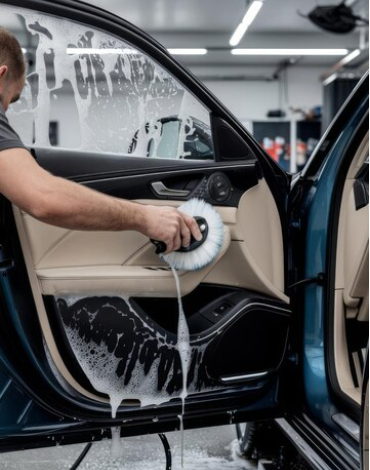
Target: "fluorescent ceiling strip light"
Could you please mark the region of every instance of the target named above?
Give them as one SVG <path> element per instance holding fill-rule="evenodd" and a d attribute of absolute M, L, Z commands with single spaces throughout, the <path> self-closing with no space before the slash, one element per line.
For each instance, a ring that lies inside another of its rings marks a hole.
<path fill-rule="evenodd" d="M 340 61 L 340 63 L 342 66 L 347 64 L 360 55 L 361 52 L 360 49 L 356 49 L 350 53 Z"/>
<path fill-rule="evenodd" d="M 137 50 L 128 48 L 74 48 L 67 48 L 66 50 L 67 54 L 71 55 L 80 54 L 97 54 L 101 55 L 106 54 L 137 54 L 138 52 Z"/>
<path fill-rule="evenodd" d="M 233 34 L 229 42 L 230 45 L 234 47 L 235 46 L 237 46 L 244 35 L 249 26 L 248 24 L 240 23 Z"/>
<path fill-rule="evenodd" d="M 322 82 L 323 85 L 326 86 L 333 82 L 338 76 L 338 75 L 339 74 L 335 73 L 331 75 Z"/>
<path fill-rule="evenodd" d="M 168 49 L 168 52 L 173 55 L 204 55 L 208 53 L 207 49 L 203 48 L 172 48 Z"/>
<path fill-rule="evenodd" d="M 355 50 L 351 52 L 343 58 L 336 64 L 332 67 L 332 73 L 325 78 L 322 82 L 324 86 L 326 86 L 332 82 L 338 77 L 338 73 L 337 72 L 339 71 L 346 65 L 361 54 L 361 50 L 359 49 L 355 49 Z"/>
<path fill-rule="evenodd" d="M 232 49 L 231 52 L 234 55 L 257 55 L 266 56 L 270 55 L 285 56 L 341 56 L 348 54 L 348 49 L 245 49 L 239 48 L 241 49 Z"/>
<path fill-rule="evenodd" d="M 240 41 L 249 27 L 255 19 L 263 4 L 263 2 L 259 0 L 256 0 L 252 2 L 244 16 L 242 22 L 238 26 L 232 36 L 229 42 L 230 46 L 236 46 Z"/>

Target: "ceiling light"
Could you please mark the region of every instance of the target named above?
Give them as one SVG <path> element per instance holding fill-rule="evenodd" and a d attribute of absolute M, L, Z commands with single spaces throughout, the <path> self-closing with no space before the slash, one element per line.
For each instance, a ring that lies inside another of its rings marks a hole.
<path fill-rule="evenodd" d="M 246 55 L 265 56 L 269 55 L 274 56 L 274 55 L 281 56 L 341 56 L 348 54 L 348 49 L 243 49 L 239 49 L 232 49 L 231 52 L 234 55 Z"/>
<path fill-rule="evenodd" d="M 249 27 L 252 23 L 256 17 L 263 4 L 263 2 L 259 0 L 256 0 L 251 3 L 244 16 L 242 22 L 238 26 L 232 36 L 229 42 L 230 46 L 236 46 L 240 41 Z"/>
<path fill-rule="evenodd" d="M 360 49 L 356 49 L 350 53 L 345 57 L 340 62 L 342 66 L 347 64 L 360 55 L 361 52 Z"/>
<path fill-rule="evenodd" d="M 332 67 L 328 74 L 324 75 L 322 84 L 325 86 L 329 84 L 335 80 L 338 76 L 337 72 L 342 69 L 346 65 L 361 54 L 361 50 L 360 49 L 356 49 L 354 50 L 344 57 L 336 64 Z"/>
<path fill-rule="evenodd" d="M 249 25 L 241 23 L 237 26 L 237 27 L 230 40 L 229 43 L 231 46 L 235 46 L 239 44 L 240 41 L 244 35 L 249 26 Z"/>
<path fill-rule="evenodd" d="M 66 50 L 67 54 L 71 55 L 80 54 L 97 54 L 101 55 L 106 54 L 137 54 L 138 52 L 137 50 L 128 48 L 74 48 L 67 48 Z"/>
<path fill-rule="evenodd" d="M 167 50 L 173 55 L 204 55 L 208 53 L 207 49 L 203 48 L 182 48 L 184 49 L 178 48 L 172 48 Z"/>
<path fill-rule="evenodd" d="M 335 73 L 331 75 L 322 82 L 323 85 L 326 86 L 333 82 L 338 76 L 338 75 L 339 74 Z"/>

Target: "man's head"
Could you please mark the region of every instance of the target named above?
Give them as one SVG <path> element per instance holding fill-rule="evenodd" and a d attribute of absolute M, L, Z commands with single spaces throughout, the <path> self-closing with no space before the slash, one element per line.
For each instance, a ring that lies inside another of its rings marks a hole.
<path fill-rule="evenodd" d="M 21 47 L 19 43 L 15 37 L 5 29 L 0 28 L 0 101 L 5 111 L 7 110 L 10 104 L 18 99 L 24 86 L 25 80 L 26 65 Z"/>

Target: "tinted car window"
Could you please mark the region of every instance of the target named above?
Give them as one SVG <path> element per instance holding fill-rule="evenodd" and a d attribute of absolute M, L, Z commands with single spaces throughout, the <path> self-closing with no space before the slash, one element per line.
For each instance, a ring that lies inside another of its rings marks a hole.
<path fill-rule="evenodd" d="M 2 6 L 2 25 L 13 32 L 20 41 L 29 64 L 26 86 L 19 102 L 13 105 L 9 111 L 9 119 L 22 138 L 26 145 L 45 148 L 55 147 L 147 158 L 184 159 L 213 159 L 213 150 L 210 126 L 210 112 L 170 74 L 152 59 L 131 45 L 113 36 L 80 23 L 25 9 Z M 202 127 L 202 135 L 198 132 Z"/>

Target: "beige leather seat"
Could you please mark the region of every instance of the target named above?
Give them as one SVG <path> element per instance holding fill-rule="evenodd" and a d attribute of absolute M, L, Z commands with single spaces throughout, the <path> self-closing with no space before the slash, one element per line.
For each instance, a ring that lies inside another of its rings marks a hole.
<path fill-rule="evenodd" d="M 350 269 L 344 288 L 343 295 L 343 300 L 346 307 L 354 312 L 353 314 L 358 321 L 369 321 L 369 243 L 368 238 L 363 247 L 358 250 L 357 255 L 353 260 L 353 264 Z"/>
<path fill-rule="evenodd" d="M 351 338 L 351 352 L 348 345 L 349 339 L 347 330 L 349 323 L 358 322 L 358 329 L 366 328 L 369 317 L 369 205 L 360 208 L 356 207 L 354 187 L 358 173 L 363 166 L 369 153 L 368 135 L 360 144 L 347 174 L 341 201 L 336 254 L 335 297 L 334 338 L 334 353 L 337 378 L 342 391 L 357 403 L 361 403 L 362 360 L 363 344 L 359 344 L 354 350 L 353 338 Z"/>

